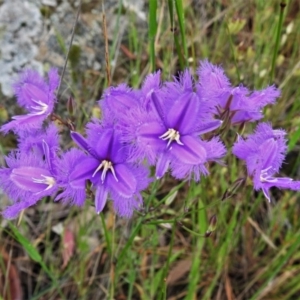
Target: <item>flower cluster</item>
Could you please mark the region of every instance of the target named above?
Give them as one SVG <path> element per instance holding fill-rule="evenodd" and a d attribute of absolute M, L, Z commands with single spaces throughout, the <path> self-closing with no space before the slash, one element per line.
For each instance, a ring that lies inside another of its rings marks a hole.
<path fill-rule="evenodd" d="M 86 126 L 86 134 L 71 131 L 70 135 L 77 147 L 63 151 L 60 147 L 59 136 L 56 126 L 50 121 L 56 101 L 55 93 L 59 82 L 59 77 L 56 70 L 49 70 L 47 83 L 36 71 L 28 70 L 22 73 L 14 85 L 15 94 L 18 102 L 28 113 L 21 116 L 14 116 L 12 121 L 4 125 L 0 129 L 4 134 L 11 130 L 18 135 L 18 148 L 10 153 L 6 158 L 7 167 L 0 168 L 0 186 L 14 203 L 3 211 L 5 218 L 14 218 L 24 209 L 33 205 L 45 196 L 51 196 L 55 201 L 59 200 L 79 206 L 83 205 L 87 196 L 93 195 L 97 214 L 102 211 L 108 199 L 112 200 L 114 208 L 120 216 L 130 217 L 134 210 L 139 210 L 143 204 L 142 193 L 153 180 L 150 176 L 150 167 L 155 169 L 155 179 L 161 179 L 168 171 L 175 178 L 199 181 L 201 177 L 209 175 L 209 162 L 221 163 L 227 151 L 218 134 L 224 121 L 232 125 L 258 121 L 263 117 L 262 110 L 267 104 L 273 104 L 280 93 L 273 85 L 259 91 L 250 91 L 244 86 L 233 87 L 224 73 L 223 69 L 206 61 L 202 61 L 197 71 L 198 79 L 194 79 L 189 71 L 185 71 L 171 81 L 162 82 L 160 72 L 148 75 L 140 89 L 134 90 L 124 84 L 108 88 L 99 102 L 102 113 L 101 120 L 93 119 Z M 300 189 L 300 182 L 287 178 L 278 178 L 273 175 L 279 171 L 286 152 L 285 132 L 281 130 L 273 130 L 269 124 L 261 123 L 253 134 L 246 139 L 240 137 L 233 147 L 233 154 L 246 161 L 247 169 L 256 190 L 262 189 L 266 197 L 270 200 L 269 188 L 274 186 L 296 190 Z"/>

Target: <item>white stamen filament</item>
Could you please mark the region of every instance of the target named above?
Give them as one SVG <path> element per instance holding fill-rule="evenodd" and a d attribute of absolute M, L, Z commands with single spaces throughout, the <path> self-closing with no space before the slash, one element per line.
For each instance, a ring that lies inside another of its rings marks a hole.
<path fill-rule="evenodd" d="M 110 169 L 116 181 L 118 182 L 118 180 L 115 173 L 113 166 L 111 162 L 106 160 L 103 160 L 99 165 L 93 174 L 92 177 L 94 177 L 98 171 L 99 171 L 103 168 L 102 174 L 101 175 L 101 179 L 102 183 L 103 183 L 106 177 L 107 171 Z"/>
<path fill-rule="evenodd" d="M 37 104 L 37 106 L 32 106 L 30 107 L 34 110 L 36 110 L 36 112 L 31 114 L 32 115 L 40 115 L 44 114 L 47 110 L 48 109 L 48 105 L 44 103 L 39 100 L 36 100 L 32 99 L 33 102 Z"/>
<path fill-rule="evenodd" d="M 45 184 L 49 186 L 45 189 L 45 191 L 48 190 L 53 187 L 56 183 L 55 179 L 53 177 L 47 176 L 41 174 L 41 177 L 43 177 L 43 179 L 32 178 L 32 181 L 35 183 Z"/>
<path fill-rule="evenodd" d="M 171 143 L 172 141 L 176 141 L 179 145 L 184 145 L 180 140 L 180 136 L 179 132 L 174 129 L 169 129 L 162 135 L 158 137 L 163 140 L 168 140 L 167 148 Z"/>
<path fill-rule="evenodd" d="M 268 172 L 271 168 L 272 170 L 272 166 L 269 167 L 263 170 L 261 170 L 260 179 L 261 182 L 276 182 L 276 178 L 273 177 L 268 174 Z"/>

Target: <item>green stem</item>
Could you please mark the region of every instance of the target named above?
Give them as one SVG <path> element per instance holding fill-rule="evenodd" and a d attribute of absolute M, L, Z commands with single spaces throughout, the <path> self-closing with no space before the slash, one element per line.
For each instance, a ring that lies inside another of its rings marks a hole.
<path fill-rule="evenodd" d="M 103 228 L 106 242 L 107 246 L 108 253 L 111 255 L 112 255 L 112 247 L 110 238 L 106 225 L 104 218 L 104 216 L 102 212 L 100 215 L 101 221 Z"/>
<path fill-rule="evenodd" d="M 186 68 L 188 64 L 188 52 L 186 40 L 185 31 L 185 19 L 183 5 L 182 0 L 175 0 L 176 11 L 177 13 L 179 24 L 180 31 L 182 40 L 182 44 L 184 55 L 184 61 Z"/>
<path fill-rule="evenodd" d="M 284 10 L 286 6 L 286 2 L 283 0 L 280 4 L 280 10 L 279 19 L 276 36 L 275 45 L 273 54 L 271 70 L 270 75 L 270 82 L 273 82 L 275 73 L 275 68 L 277 55 L 278 53 L 280 40 L 283 23 L 284 15 Z"/>
<path fill-rule="evenodd" d="M 239 84 L 241 80 L 238 66 L 236 57 L 235 55 L 234 46 L 231 34 L 229 30 L 228 24 L 226 24 L 228 35 L 229 40 L 230 48 L 232 52 L 234 63 L 236 70 L 237 77 Z"/>
<path fill-rule="evenodd" d="M 156 70 L 155 53 L 155 38 L 157 30 L 156 11 L 157 13 L 157 0 L 150 0 L 149 3 L 149 47 L 150 62 L 151 68 L 151 72 L 153 72 Z"/>
<path fill-rule="evenodd" d="M 172 231 L 171 239 L 168 252 L 167 259 L 162 275 L 161 281 L 162 283 L 161 288 L 159 292 L 158 299 L 167 299 L 167 282 L 166 284 L 167 274 L 169 269 L 172 253 L 174 242 L 175 233 L 176 227 L 176 221 L 174 221 Z"/>

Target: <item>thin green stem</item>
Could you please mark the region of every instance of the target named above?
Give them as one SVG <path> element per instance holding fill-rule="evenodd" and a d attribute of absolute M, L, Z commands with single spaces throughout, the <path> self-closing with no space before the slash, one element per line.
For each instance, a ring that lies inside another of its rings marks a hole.
<path fill-rule="evenodd" d="M 231 34 L 229 30 L 228 24 L 226 24 L 226 27 L 228 35 L 229 40 L 230 48 L 232 52 L 234 63 L 236 70 L 236 71 L 238 82 L 242 81 L 241 80 L 240 74 L 238 66 L 236 57 L 235 53 L 234 46 Z"/>
<path fill-rule="evenodd" d="M 162 273 L 161 282 L 162 282 L 160 291 L 159 292 L 158 299 L 167 299 L 167 288 L 166 279 L 170 264 L 171 256 L 172 258 L 172 253 L 174 242 L 175 233 L 176 227 L 176 219 L 173 224 L 172 231 L 171 239 L 168 251 L 167 260 L 164 268 Z"/>
<path fill-rule="evenodd" d="M 126 254 L 128 249 L 129 249 L 132 244 L 134 239 L 137 234 L 147 215 L 147 213 L 149 209 L 150 204 L 155 196 L 156 194 L 158 183 L 158 181 L 155 181 L 152 186 L 152 190 L 150 195 L 149 196 L 146 203 L 146 212 L 144 216 L 140 217 L 133 231 L 124 247 L 118 256 L 118 261 L 117 266 L 120 266 L 120 261 L 121 263 Z"/>
<path fill-rule="evenodd" d="M 280 4 L 280 11 L 278 24 L 276 36 L 275 45 L 273 54 L 271 70 L 270 75 L 270 82 L 273 82 L 275 74 L 275 70 L 276 60 L 279 48 L 281 33 L 283 24 L 284 14 L 284 10 L 286 6 L 286 2 L 283 0 Z"/>
<path fill-rule="evenodd" d="M 151 72 L 154 72 L 156 69 L 155 48 L 155 40 L 157 29 L 157 22 L 156 18 L 157 8 L 157 0 L 150 0 L 149 3 L 149 50 L 150 60 Z"/>
<path fill-rule="evenodd" d="M 188 52 L 186 40 L 185 29 L 185 18 L 183 5 L 182 0 L 175 0 L 175 5 L 178 18 L 179 26 L 181 35 L 183 51 L 184 53 L 184 60 L 185 68 L 188 64 Z"/>
<path fill-rule="evenodd" d="M 107 248 L 109 254 L 112 255 L 112 247 L 109 233 L 107 229 L 106 224 L 105 222 L 103 213 L 100 213 L 101 222 L 103 227 L 105 239 L 106 240 Z"/>
<path fill-rule="evenodd" d="M 184 69 L 185 65 L 185 62 L 183 53 L 179 39 L 177 29 L 174 23 L 174 5 L 173 1 L 175 0 L 168 0 L 168 6 L 170 18 L 171 27 L 170 29 L 174 36 L 174 42 L 176 49 L 177 54 L 178 56 L 179 62 L 181 69 Z"/>

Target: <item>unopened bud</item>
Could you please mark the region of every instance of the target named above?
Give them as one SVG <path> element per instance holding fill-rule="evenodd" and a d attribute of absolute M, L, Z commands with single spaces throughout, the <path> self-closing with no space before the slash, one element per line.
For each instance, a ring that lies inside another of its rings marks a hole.
<path fill-rule="evenodd" d="M 220 116 L 221 121 L 222 119 L 222 124 L 220 128 L 221 133 L 222 132 L 225 132 L 228 128 L 230 126 L 230 122 L 231 118 L 230 109 L 228 108 L 226 108 L 222 113 Z"/>
<path fill-rule="evenodd" d="M 223 201 L 231 197 L 235 194 L 237 190 L 243 186 L 246 180 L 246 178 L 239 178 L 232 184 L 230 188 L 225 191 L 222 197 L 221 201 Z"/>
<path fill-rule="evenodd" d="M 246 181 L 246 178 L 240 178 L 236 180 L 232 185 L 231 190 L 233 193 L 237 191 L 239 188 L 243 186 Z"/>
<path fill-rule="evenodd" d="M 70 96 L 67 102 L 67 110 L 69 114 L 69 115 L 73 116 L 75 109 L 75 103 L 76 105 L 74 98 Z"/>
<path fill-rule="evenodd" d="M 217 221 L 216 215 L 214 215 L 210 218 L 209 222 L 209 226 L 205 234 L 205 237 L 209 237 L 214 230 L 215 232 Z"/>
<path fill-rule="evenodd" d="M 226 109 L 224 110 L 230 109 L 231 104 L 233 99 L 233 95 L 231 94 L 228 98 L 224 109 Z"/>

